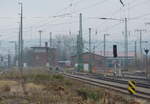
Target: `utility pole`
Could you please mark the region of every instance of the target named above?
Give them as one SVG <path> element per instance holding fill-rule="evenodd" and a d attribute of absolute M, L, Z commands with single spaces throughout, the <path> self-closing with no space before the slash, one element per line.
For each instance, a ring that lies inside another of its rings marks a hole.
<path fill-rule="evenodd" d="M 20 42 L 21 44 L 20 39 L 20 28 L 21 26 L 19 22 L 19 26 L 18 39 L 18 68 L 22 67 L 21 66 L 20 61 Z"/>
<path fill-rule="evenodd" d="M 79 28 L 80 30 L 79 31 L 80 41 L 81 43 L 80 42 L 81 46 L 81 53 L 83 53 L 83 46 L 84 48 L 83 43 L 83 37 L 82 24 L 82 13 L 80 13 L 80 22 L 79 20 L 80 24 Z M 81 59 L 82 61 L 82 56 Z"/>
<path fill-rule="evenodd" d="M 79 51 L 80 45 L 80 38 L 78 33 L 77 38 L 77 70 L 79 73 L 80 69 L 80 49 Z"/>
<path fill-rule="evenodd" d="M 91 53 L 91 28 L 89 28 L 89 53 Z"/>
<path fill-rule="evenodd" d="M 15 42 L 15 65 L 17 68 L 18 56 L 18 46 L 16 40 Z"/>
<path fill-rule="evenodd" d="M 89 28 L 89 72 L 92 73 L 92 57 L 91 54 L 92 56 L 91 47 L 91 28 Z"/>
<path fill-rule="evenodd" d="M 41 35 L 43 31 L 41 30 L 39 30 L 39 45 L 41 48 Z"/>
<path fill-rule="evenodd" d="M 127 23 L 128 21 L 126 17 L 125 20 L 125 62 L 124 60 L 125 64 L 124 63 L 125 67 L 124 65 L 125 70 L 128 70 L 128 34 Z"/>
<path fill-rule="evenodd" d="M 141 63 L 142 65 L 139 65 L 142 67 L 143 66 L 143 52 L 142 49 L 143 51 L 142 46 L 142 33 L 147 31 L 143 29 L 137 29 L 136 31 L 140 33 L 140 53 Z"/>
<path fill-rule="evenodd" d="M 49 59 L 49 70 L 51 70 L 51 64 L 52 52 L 52 32 L 50 32 L 49 37 L 49 57 L 48 55 Z"/>
<path fill-rule="evenodd" d="M 52 47 L 52 32 L 50 32 L 49 37 L 49 42 L 50 44 L 49 45 L 51 49 Z"/>
<path fill-rule="evenodd" d="M 111 20 L 115 20 L 124 21 L 125 25 L 124 23 L 125 27 L 125 48 L 124 46 L 125 49 L 124 54 L 125 52 L 124 59 L 124 69 L 127 70 L 128 70 L 128 30 L 127 26 L 128 18 L 127 20 L 126 16 L 124 20 L 111 18 L 98 18 L 100 19 L 104 19 L 104 20 L 108 19 Z M 105 57 L 105 52 L 104 55 Z M 105 50 L 105 49 L 104 48 L 104 50 Z M 127 62 L 126 63 L 126 61 L 127 61 Z"/>
<path fill-rule="evenodd" d="M 23 4 L 24 3 L 20 2 L 19 3 L 21 7 L 21 13 L 20 20 L 19 33 L 19 51 L 18 49 L 19 59 L 18 57 L 19 61 L 19 68 L 21 75 L 22 79 L 21 77 L 22 81 L 21 79 L 21 83 L 23 90 L 24 94 L 26 94 L 25 83 L 25 78 L 23 76 Z"/>
<path fill-rule="evenodd" d="M 22 3 L 18 3 L 21 5 L 21 13 L 20 22 L 20 26 L 19 39 L 19 68 L 21 71 L 22 74 L 23 66 L 23 4 Z"/>
<path fill-rule="evenodd" d="M 104 50 L 103 54 L 104 52 L 104 56 L 105 58 L 106 50 L 106 34 L 104 34 Z"/>
<path fill-rule="evenodd" d="M 46 55 L 47 59 L 46 60 L 46 65 L 49 64 L 49 51 L 48 42 L 45 42 Z"/>
<path fill-rule="evenodd" d="M 82 32 L 82 15 L 80 12 L 79 19 L 79 35 L 77 37 L 77 47 L 78 61 L 78 71 L 84 70 L 83 69 L 83 62 L 82 57 L 83 49 L 83 45 Z"/>
<path fill-rule="evenodd" d="M 8 49 L 8 70 L 11 66 L 11 60 L 10 51 Z"/>
<path fill-rule="evenodd" d="M 135 51 L 134 49 L 135 53 L 135 55 L 134 53 L 135 57 L 135 65 L 137 68 L 137 41 L 134 42 L 135 46 Z"/>

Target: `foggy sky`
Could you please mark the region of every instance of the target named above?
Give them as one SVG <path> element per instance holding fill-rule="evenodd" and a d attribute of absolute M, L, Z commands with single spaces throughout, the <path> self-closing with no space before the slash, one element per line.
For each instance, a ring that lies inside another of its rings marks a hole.
<path fill-rule="evenodd" d="M 103 35 L 104 33 L 108 33 L 111 35 L 107 37 L 107 40 L 112 41 L 123 40 L 124 36 L 122 35 L 122 31 L 124 31 L 124 23 L 119 21 L 105 20 L 100 20 L 92 18 L 94 17 L 108 17 L 113 18 L 124 19 L 125 16 L 132 19 L 128 21 L 128 29 L 130 32 L 129 40 L 138 40 L 139 38 L 139 34 L 134 32 L 135 29 L 145 29 L 150 30 L 150 24 L 149 26 L 147 26 L 143 23 L 150 22 L 150 0 L 123 0 L 124 4 L 125 2 L 125 7 L 122 7 L 121 3 L 117 0 L 22 0 L 23 4 L 24 24 L 24 38 L 25 40 L 29 40 L 38 39 L 39 35 L 38 36 L 38 31 L 41 30 L 43 31 L 42 37 L 43 39 L 47 39 L 49 34 L 49 32 L 53 32 L 54 36 L 57 35 L 68 35 L 70 30 L 73 36 L 74 35 L 78 34 L 79 26 L 79 13 L 83 13 L 83 36 L 86 40 L 88 37 L 88 28 L 91 27 L 93 36 L 92 39 L 102 40 L 103 39 Z M 18 33 L 18 29 L 19 15 L 18 15 L 20 8 L 18 4 L 18 0 L 0 0 L 0 30 L 1 40 L 17 40 Z M 149 40 L 149 32 L 143 34 L 143 39 L 145 40 Z M 66 15 L 63 17 L 59 15 L 62 15 L 67 14 L 69 13 L 72 15 Z M 96 29 L 98 33 L 96 36 L 95 33 Z M 53 16 L 59 16 L 55 18 Z M 135 18 L 135 17 L 139 17 L 140 18 Z"/>

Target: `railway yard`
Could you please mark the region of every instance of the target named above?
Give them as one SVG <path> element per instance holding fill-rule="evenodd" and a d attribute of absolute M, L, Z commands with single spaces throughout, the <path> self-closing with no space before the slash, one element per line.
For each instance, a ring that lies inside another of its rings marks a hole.
<path fill-rule="evenodd" d="M 0 104 L 150 104 L 150 26 L 150 0 L 0 0 Z"/>
<path fill-rule="evenodd" d="M 98 76 L 92 75 L 90 75 L 78 73 L 79 74 L 64 74 L 64 75 L 74 79 L 89 83 L 93 85 L 103 87 L 108 89 L 117 91 L 130 95 L 130 94 L 127 89 L 128 87 L 128 80 L 131 80 L 129 79 L 124 79 L 109 77 L 103 77 L 96 75 Z M 149 80 L 143 81 L 139 80 L 139 79 L 137 80 L 135 79 L 137 83 L 136 84 L 136 88 L 137 94 L 133 95 L 140 98 L 149 99 L 150 99 L 150 89 L 149 91 L 150 87 Z"/>
<path fill-rule="evenodd" d="M 24 90 L 22 89 L 20 81 L 23 79 L 19 76 L 19 71 L 15 70 L 10 72 L 8 71 L 3 75 L 0 76 L 0 89 L 1 87 L 0 93 L 1 91 L 0 98 L 1 98 L 0 103 L 5 104 L 39 104 L 37 103 L 44 104 L 58 104 L 56 103 L 65 104 L 117 104 L 149 104 L 149 87 L 140 86 L 140 83 L 138 87 L 138 84 L 136 89 L 137 93 L 136 95 L 132 95 L 128 92 L 127 87 L 127 82 L 123 82 L 118 80 L 106 78 L 94 77 L 96 75 L 89 75 L 81 73 L 76 73 L 72 74 L 72 73 L 49 71 L 44 68 L 40 69 L 36 68 L 38 69 L 32 69 L 32 73 L 31 74 L 31 69 L 24 71 L 24 73 L 25 83 L 23 83 L 25 86 L 25 90 L 26 94 L 24 94 Z"/>

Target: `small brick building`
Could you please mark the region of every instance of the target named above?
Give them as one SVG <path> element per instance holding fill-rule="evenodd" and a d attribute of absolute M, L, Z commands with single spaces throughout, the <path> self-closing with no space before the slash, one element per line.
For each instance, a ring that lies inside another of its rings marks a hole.
<path fill-rule="evenodd" d="M 47 66 L 49 62 L 49 58 L 50 60 L 50 64 L 54 66 L 56 66 L 57 62 L 56 64 L 56 54 L 57 56 L 56 49 L 55 48 L 41 47 L 31 47 L 32 51 L 33 51 L 32 56 L 33 59 L 31 60 L 33 60 L 32 65 L 33 66 Z"/>
<path fill-rule="evenodd" d="M 104 68 L 104 57 L 103 56 L 92 53 L 86 52 L 87 53 L 83 53 L 82 56 L 83 64 L 88 64 L 89 62 L 90 54 L 91 56 L 92 64 L 93 68 L 97 70 L 102 69 L 103 66 Z M 73 56 L 71 58 L 71 65 L 74 67 L 77 63 L 77 58 L 78 60 L 77 56 L 78 57 L 77 55 Z"/>

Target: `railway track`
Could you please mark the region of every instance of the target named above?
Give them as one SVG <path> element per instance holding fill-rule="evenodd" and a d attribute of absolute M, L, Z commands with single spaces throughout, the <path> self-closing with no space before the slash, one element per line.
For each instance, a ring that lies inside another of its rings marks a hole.
<path fill-rule="evenodd" d="M 128 84 L 128 80 L 132 80 L 136 81 L 136 86 L 140 87 L 149 88 L 150 90 L 150 86 L 149 81 L 143 81 L 142 79 L 142 81 L 138 79 L 134 79 L 126 78 L 128 79 L 124 78 L 120 78 L 108 77 L 97 76 L 91 75 L 93 76 L 89 76 L 89 77 L 97 79 L 101 79 L 107 81 L 111 81 L 123 84 Z"/>
<path fill-rule="evenodd" d="M 137 78 L 132 79 L 134 78 L 129 79 L 131 78 L 120 77 L 106 76 L 105 76 L 101 74 L 91 74 L 85 73 L 87 74 L 83 73 L 75 73 L 75 74 L 84 76 L 96 79 L 101 79 L 102 80 L 115 82 L 123 84 L 128 84 L 128 80 L 132 80 L 136 81 L 136 85 L 139 87 L 150 88 L 150 81 L 148 80 L 139 80 L 138 78 L 136 79 Z"/>
<path fill-rule="evenodd" d="M 76 75 L 72 74 L 64 73 L 65 76 L 70 78 L 78 80 L 92 85 L 101 87 L 105 88 L 119 92 L 129 95 L 130 95 L 130 94 L 127 89 L 128 88 L 128 84 L 126 83 L 115 82 L 110 80 L 108 81 L 109 80 L 97 79 L 86 76 L 82 75 L 83 76 L 79 75 Z M 134 96 L 138 98 L 148 99 L 149 101 L 150 97 L 150 89 L 148 88 L 137 86 L 136 90 L 137 94 L 133 95 Z"/>

